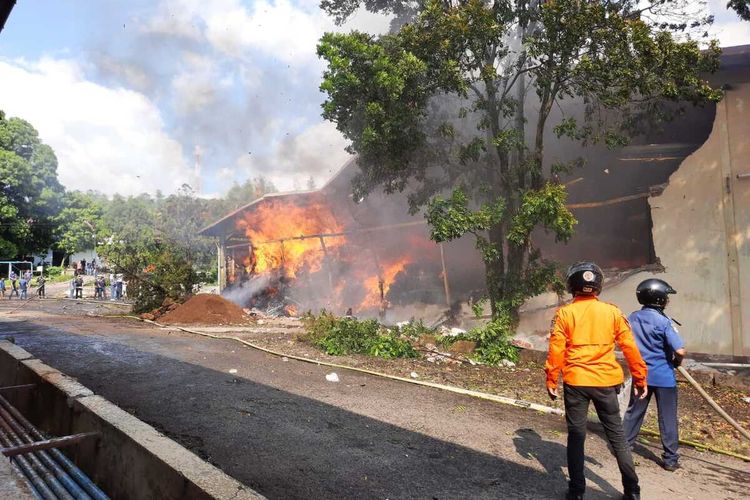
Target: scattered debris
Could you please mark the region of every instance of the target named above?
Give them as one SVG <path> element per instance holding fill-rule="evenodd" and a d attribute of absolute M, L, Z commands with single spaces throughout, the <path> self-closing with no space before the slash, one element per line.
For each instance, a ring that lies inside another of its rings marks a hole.
<path fill-rule="evenodd" d="M 477 342 L 466 340 L 457 340 L 450 346 L 449 351 L 455 354 L 469 354 L 474 352 L 477 346 Z"/>
<path fill-rule="evenodd" d="M 339 379 L 338 375 L 334 372 L 327 374 L 325 377 L 327 381 L 332 382 L 339 382 Z"/>
<path fill-rule="evenodd" d="M 512 368 L 516 366 L 516 365 L 514 362 L 507 359 L 503 359 L 501 362 L 502 366 Z"/>
<path fill-rule="evenodd" d="M 288 362 L 289 360 L 289 358 L 285 356 L 283 358 L 282 356 L 282 361 L 284 362 Z"/>
<path fill-rule="evenodd" d="M 417 379 L 418 378 L 418 374 L 416 372 L 412 371 L 410 374 L 410 377 L 414 379 Z"/>
<path fill-rule="evenodd" d="M 235 374 L 239 371 L 238 370 L 233 368 L 228 371 L 231 374 Z"/>
<path fill-rule="evenodd" d="M 511 340 L 511 345 L 524 349 L 533 349 L 534 347 L 532 343 L 527 340 L 516 338 L 515 338 Z"/>
<path fill-rule="evenodd" d="M 450 328 L 444 326 L 440 326 L 439 330 L 440 336 L 455 337 L 466 334 L 466 330 L 459 328 L 454 327 Z"/>
<path fill-rule="evenodd" d="M 747 403 L 750 403 L 750 397 L 742 397 L 742 400 Z"/>

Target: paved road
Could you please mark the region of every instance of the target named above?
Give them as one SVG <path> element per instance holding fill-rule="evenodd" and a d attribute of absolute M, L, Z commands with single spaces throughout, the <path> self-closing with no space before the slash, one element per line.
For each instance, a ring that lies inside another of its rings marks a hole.
<path fill-rule="evenodd" d="M 227 341 L 176 334 L 128 322 L 89 318 L 44 316 L 35 320 L 0 320 L 0 336 L 14 335 L 16 343 L 47 363 L 79 379 L 85 385 L 148 422 L 241 481 L 270 498 L 392 498 L 562 498 L 566 487 L 564 473 L 564 426 L 560 419 L 425 388 L 339 370 L 340 383 L 326 382 L 326 367 L 279 359 Z M 668 475 L 647 458 L 640 458 L 644 498 L 742 498 L 750 483 L 746 464 L 691 452 L 683 461 L 685 470 Z M 615 464 L 600 436 L 592 435 L 588 441 L 590 498 L 619 498 L 620 485 Z"/>

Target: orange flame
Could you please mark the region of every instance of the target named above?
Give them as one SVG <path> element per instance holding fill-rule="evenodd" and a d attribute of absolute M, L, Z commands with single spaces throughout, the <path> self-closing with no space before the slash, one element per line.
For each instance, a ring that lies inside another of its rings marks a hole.
<path fill-rule="evenodd" d="M 243 260 L 246 274 L 278 273 L 286 278 L 301 278 L 293 286 L 301 287 L 316 286 L 310 306 L 344 310 L 350 308 L 359 313 L 381 309 L 388 307 L 386 298 L 391 286 L 418 254 L 428 257 L 435 247 L 424 237 L 412 236 L 410 240 L 409 251 L 395 257 L 387 251 L 378 252 L 378 236 L 371 233 L 361 233 L 349 240 L 343 234 L 347 229 L 321 196 L 308 196 L 303 199 L 266 198 L 244 213 L 238 223 L 238 228 L 244 231 L 251 243 L 252 253 Z M 296 306 L 287 306 L 286 313 L 294 316 L 298 312 Z M 322 271 L 330 275 L 319 274 L 317 278 L 313 275 Z M 330 266 L 324 267 L 326 255 Z"/>
<path fill-rule="evenodd" d="M 396 277 L 411 261 L 410 256 L 404 256 L 395 261 L 383 264 L 379 275 L 367 277 L 363 282 L 363 286 L 366 292 L 365 298 L 360 304 L 357 309 L 362 310 L 381 307 L 381 293 L 384 301 L 384 299 L 388 292 Z"/>
<path fill-rule="evenodd" d="M 311 238 L 299 239 L 303 236 L 343 232 L 343 226 L 338 222 L 329 208 L 322 203 L 316 202 L 304 207 L 280 200 L 267 200 L 251 212 L 246 213 L 239 223 L 253 245 L 254 272 L 259 274 L 273 270 L 282 269 L 287 277 L 295 277 L 303 268 L 312 273 L 320 270 L 325 256 L 323 245 L 319 238 Z M 324 239 L 326 249 L 337 247 L 345 243 L 345 237 L 328 237 Z"/>

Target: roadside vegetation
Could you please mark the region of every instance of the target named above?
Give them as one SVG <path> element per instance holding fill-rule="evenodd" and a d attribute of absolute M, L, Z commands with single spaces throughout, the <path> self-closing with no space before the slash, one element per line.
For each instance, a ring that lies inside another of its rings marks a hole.
<path fill-rule="evenodd" d="M 426 326 L 422 321 L 414 321 L 393 327 L 384 326 L 374 319 L 361 320 L 351 317 L 337 317 L 326 310 L 319 314 L 307 313 L 302 319 L 306 332 L 299 338 L 313 345 L 330 355 L 341 356 L 352 354 L 363 354 L 387 359 L 396 358 L 415 358 L 423 356 L 420 352 L 425 345 L 433 344 L 437 352 L 450 350 L 451 346 L 460 341 L 466 341 L 472 343 L 473 351 L 466 356 L 476 363 L 494 366 L 501 364 L 503 360 L 518 361 L 519 349 L 511 343 L 512 335 L 512 324 L 509 318 L 504 321 L 496 319 L 484 325 L 462 333 L 456 333 Z"/>
<path fill-rule="evenodd" d="M 364 354 L 384 358 L 415 358 L 419 355 L 407 338 L 397 329 L 389 329 L 372 319 L 364 320 L 349 317 L 339 318 L 328 312 L 324 311 L 317 315 L 309 313 L 303 317 L 303 322 L 306 328 L 306 333 L 302 338 L 329 354 L 338 356 L 352 354 Z"/>

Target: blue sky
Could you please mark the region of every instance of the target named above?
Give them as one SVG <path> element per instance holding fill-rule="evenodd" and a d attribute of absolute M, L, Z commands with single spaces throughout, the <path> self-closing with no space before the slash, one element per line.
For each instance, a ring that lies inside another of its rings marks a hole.
<path fill-rule="evenodd" d="M 233 184 L 258 175 L 266 175 L 282 189 L 302 188 L 311 175 L 321 185 L 347 158 L 344 140 L 331 124 L 321 120 L 319 85 L 323 64 L 315 57 L 315 43 L 324 31 L 356 29 L 382 33 L 389 20 L 366 13 L 357 13 L 347 26 L 339 28 L 318 9 L 318 0 L 129 0 L 19 0 L 0 37 L 0 109 L 30 121 L 59 155 L 61 181 L 70 189 L 96 189 L 107 193 L 172 192 L 183 183 L 199 186 L 203 194 L 216 196 Z M 724 8 L 725 0 L 711 0 L 708 7 L 718 20 L 712 32 L 726 46 L 750 43 L 750 23 L 743 23 Z M 200 153 L 200 176 L 194 169 L 196 152 Z"/>

